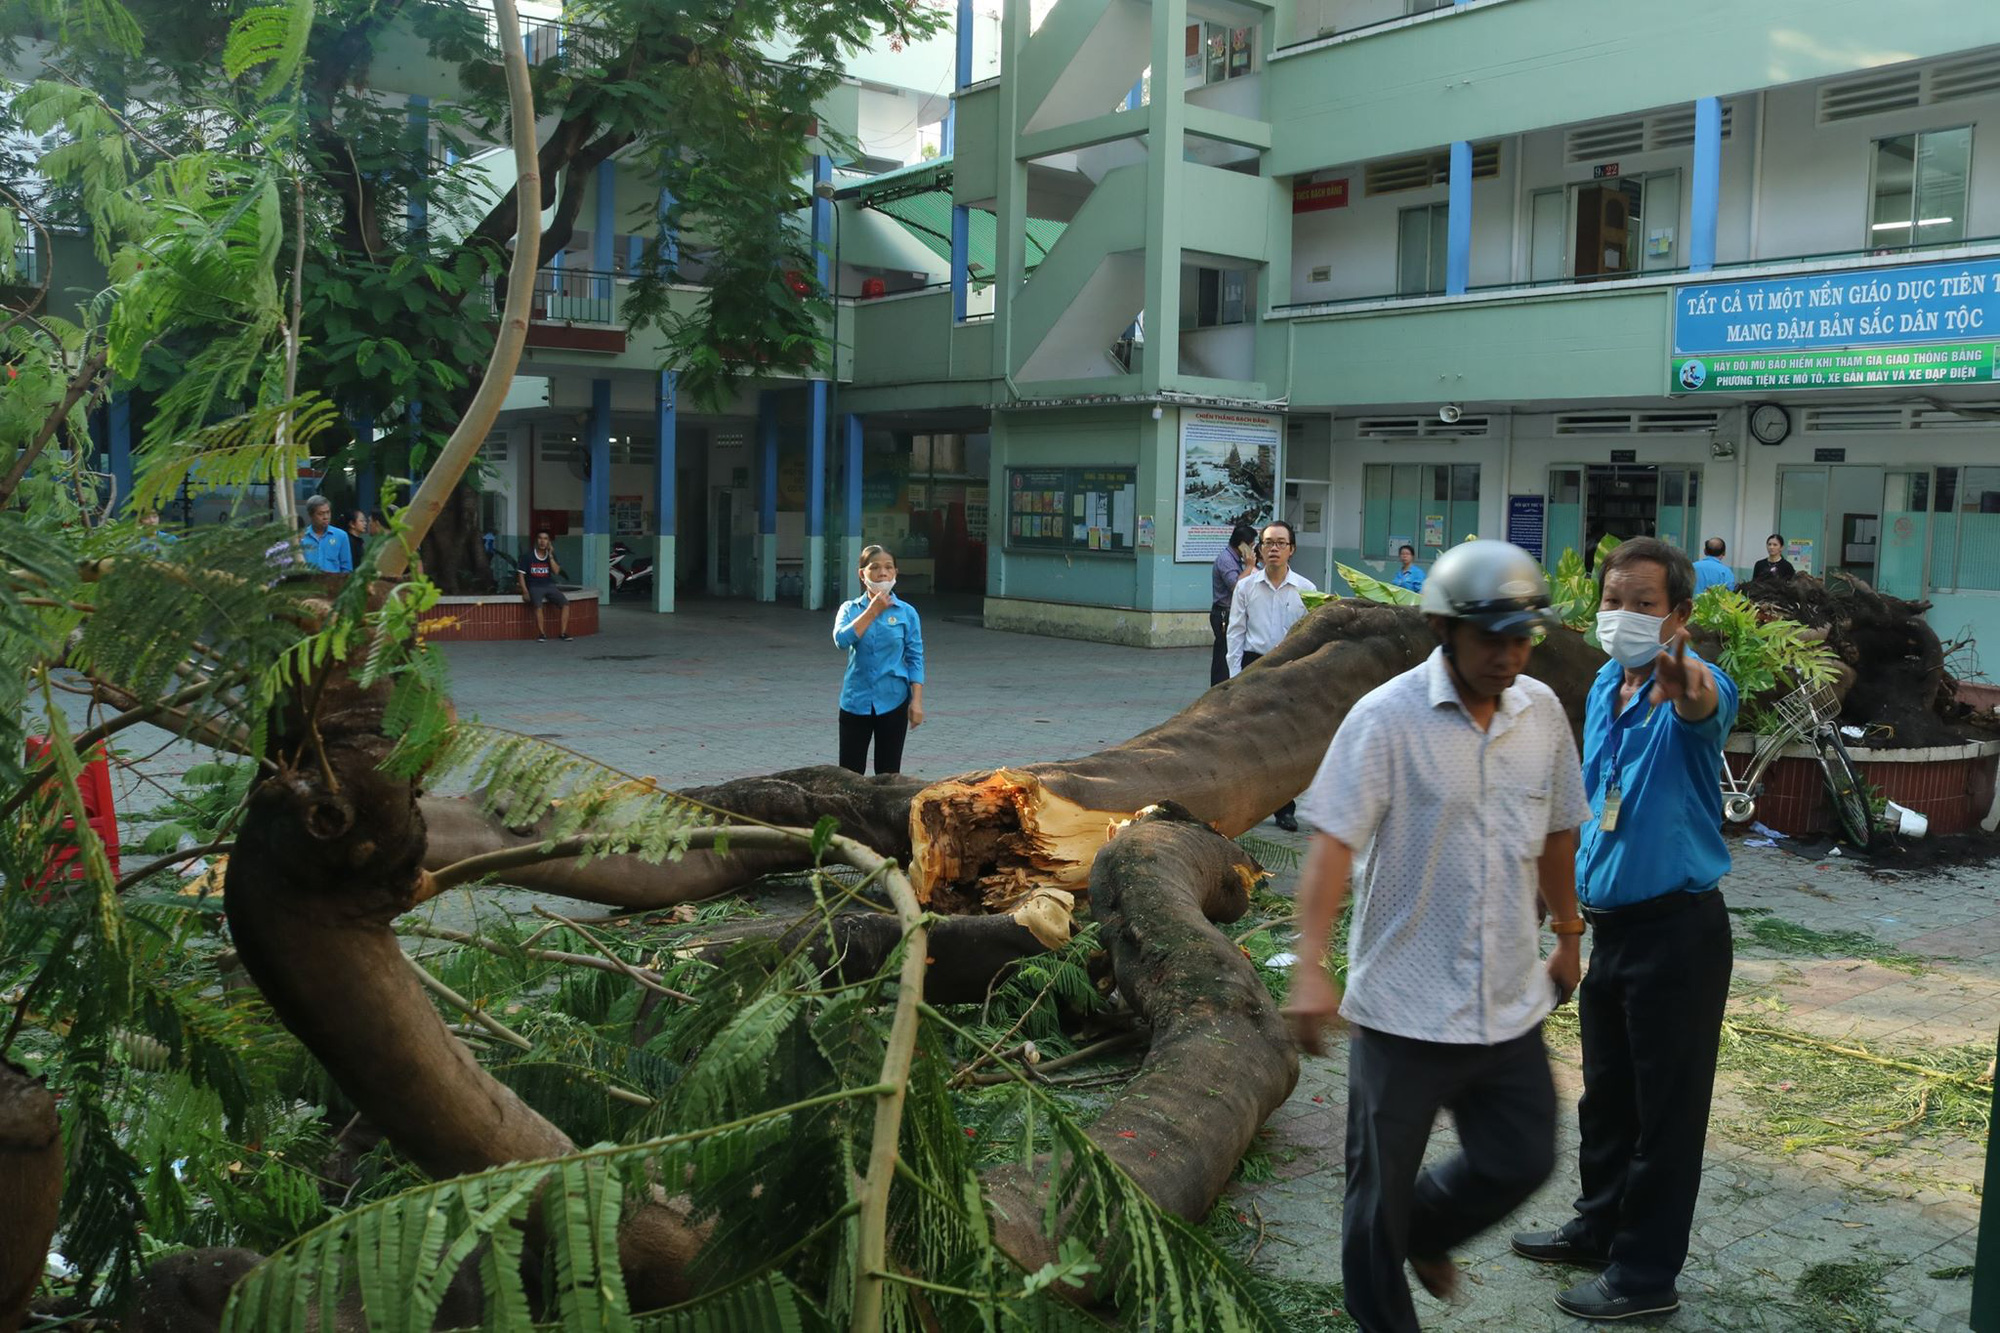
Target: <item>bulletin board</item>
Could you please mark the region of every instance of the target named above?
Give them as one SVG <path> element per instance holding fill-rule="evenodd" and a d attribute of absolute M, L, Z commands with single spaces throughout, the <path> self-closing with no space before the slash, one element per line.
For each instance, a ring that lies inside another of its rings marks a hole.
<path fill-rule="evenodd" d="M 1137 530 L 1136 499 L 1136 468 L 1007 468 L 1005 545 L 1010 549 L 1129 554 L 1135 550 Z"/>

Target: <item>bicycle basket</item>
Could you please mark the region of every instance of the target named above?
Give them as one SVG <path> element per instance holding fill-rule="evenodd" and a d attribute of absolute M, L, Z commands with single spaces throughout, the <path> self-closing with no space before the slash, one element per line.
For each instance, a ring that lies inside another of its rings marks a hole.
<path fill-rule="evenodd" d="M 1780 718 L 1787 728 L 1802 735 L 1812 732 L 1819 724 L 1836 720 L 1841 705 L 1829 684 L 1807 686 L 1778 700 L 1775 707 Z"/>

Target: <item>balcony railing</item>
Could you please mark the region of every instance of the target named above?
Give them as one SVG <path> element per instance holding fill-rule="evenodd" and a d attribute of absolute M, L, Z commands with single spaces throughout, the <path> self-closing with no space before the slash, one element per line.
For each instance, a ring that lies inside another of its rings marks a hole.
<path fill-rule="evenodd" d="M 524 46 L 530 64 L 538 64 L 557 57 L 587 63 L 604 63 L 614 57 L 617 51 L 607 30 L 566 19 L 538 19 L 523 16 L 520 24 Z M 497 17 L 490 5 L 474 3 L 466 7 L 483 21 L 487 44 L 497 50 L 498 42 Z"/>
<path fill-rule="evenodd" d="M 618 326 L 616 288 L 623 276 L 606 271 L 567 267 L 552 267 L 537 270 L 530 319 L 532 324 L 573 324 L 603 326 Z M 487 302 L 497 319 L 499 305 L 490 279 L 486 289 Z"/>
<path fill-rule="evenodd" d="M 1683 266 L 1656 268 L 1637 271 L 1470 285 L 1459 299 L 1490 297 L 1506 294 L 1533 295 L 1564 290 L 1583 292 L 1609 285 L 1625 288 L 1635 285 L 1680 285 L 1691 281 L 1724 280 L 1733 272 L 1775 268 L 1826 266 L 1847 268 L 1872 259 L 1884 266 L 1921 262 L 1929 257 L 1964 250 L 1988 252 L 2000 247 L 2000 235 L 1899 247 L 1883 247 L 1726 261 L 1698 274 Z M 1383 305 L 1388 303 L 1441 301 L 1446 295 L 1443 291 L 1390 292 L 1299 300 L 1271 305 L 1272 314 L 1333 313 L 1342 309 Z"/>

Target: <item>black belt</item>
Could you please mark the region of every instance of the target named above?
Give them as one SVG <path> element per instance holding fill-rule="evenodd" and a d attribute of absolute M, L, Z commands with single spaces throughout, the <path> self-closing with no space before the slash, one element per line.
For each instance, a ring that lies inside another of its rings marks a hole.
<path fill-rule="evenodd" d="M 1675 891 L 1647 900 L 1613 909 L 1580 908 L 1582 916 L 1596 928 L 1627 926 L 1659 919 L 1687 909 L 1720 890 L 1711 888 L 1703 891 Z"/>

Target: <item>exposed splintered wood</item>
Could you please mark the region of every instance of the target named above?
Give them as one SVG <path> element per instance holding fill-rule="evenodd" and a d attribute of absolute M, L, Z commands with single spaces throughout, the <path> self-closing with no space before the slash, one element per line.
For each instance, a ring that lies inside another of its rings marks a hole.
<path fill-rule="evenodd" d="M 11 1062 L 0 1060 L 0 1333 L 10 1333 L 19 1328 L 44 1273 L 63 1188 L 63 1156 L 56 1101 L 39 1080 Z"/>
<path fill-rule="evenodd" d="M 1160 1207 L 1192 1223 L 1207 1215 L 1264 1121 L 1290 1094 L 1297 1080 L 1299 1056 L 1255 966 L 1212 922 L 1239 919 L 1261 870 L 1239 846 L 1193 819 L 1183 807 L 1152 807 L 1119 831 L 1092 866 L 1090 898 L 1121 994 L 1150 1025 L 1152 1036 L 1144 1064 L 1089 1131 L 1089 1137 Z M 1056 1258 L 1065 1225 L 1061 1216 L 1052 1232 L 1042 1228 L 1050 1175 L 1045 1161 L 1032 1170 L 1017 1164 L 988 1173 L 984 1183 L 994 1211 L 995 1241 L 1031 1272 Z"/>
<path fill-rule="evenodd" d="M 1130 811 L 1088 810 L 1050 791 L 1036 775 L 1014 768 L 950 779 L 925 788 L 912 799 L 909 813 L 913 887 L 924 904 L 947 913 L 1012 911 L 1039 888 L 1079 893 L 1087 889 L 1092 862 L 1109 840 L 1114 823 L 1129 817 Z"/>

